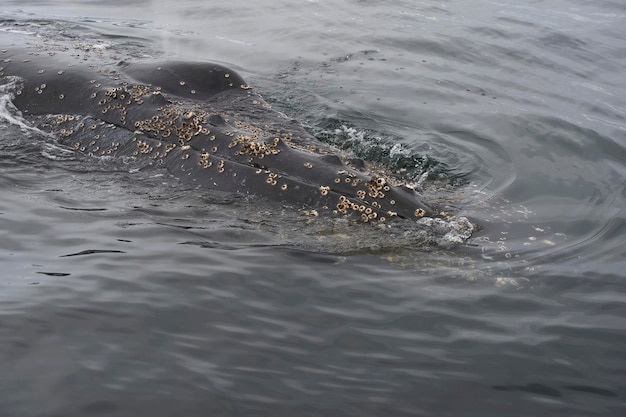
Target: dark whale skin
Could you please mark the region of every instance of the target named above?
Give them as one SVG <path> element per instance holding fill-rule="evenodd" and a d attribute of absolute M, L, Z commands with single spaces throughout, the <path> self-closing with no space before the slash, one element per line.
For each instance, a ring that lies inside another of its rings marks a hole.
<path fill-rule="evenodd" d="M 143 159 L 149 163 L 165 165 L 174 176 L 206 188 L 259 196 L 296 205 L 311 212 L 326 211 L 339 215 L 355 216 L 366 222 L 380 222 L 395 218 L 417 218 L 436 215 L 436 211 L 411 187 L 360 160 L 343 159 L 333 148 L 323 144 L 306 132 L 300 124 L 275 111 L 234 71 L 220 64 L 149 59 L 129 62 L 88 46 L 63 47 L 43 42 L 27 43 L 3 33 L 0 37 L 0 77 L 15 77 L 16 83 L 13 99 L 15 106 L 41 129 L 55 133 L 61 143 L 94 157 L 110 156 Z"/>

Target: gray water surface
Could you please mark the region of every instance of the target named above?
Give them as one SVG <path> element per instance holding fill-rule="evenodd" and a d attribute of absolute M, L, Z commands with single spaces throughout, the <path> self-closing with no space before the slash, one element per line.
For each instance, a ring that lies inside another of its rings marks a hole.
<path fill-rule="evenodd" d="M 160 171 L 138 171 L 120 161 L 88 159 L 58 145 L 54 138 L 32 130 L 2 95 L 0 129 L 0 416 L 552 416 L 621 416 L 626 410 L 626 255 L 624 248 L 626 185 L 626 8 L 618 2 L 558 1 L 527 2 L 301 1 L 244 2 L 156 1 L 34 2 L 9 0 L 0 5 L 0 31 L 21 31 L 66 42 L 97 44 L 135 60 L 166 57 L 222 62 L 240 72 L 275 108 L 296 119 L 320 139 L 416 178 L 428 171 L 425 190 L 479 227 L 468 242 L 450 245 L 440 239 L 425 241 L 418 227 L 402 225 L 383 230 L 364 225 L 303 218 L 286 206 L 194 189 Z"/>

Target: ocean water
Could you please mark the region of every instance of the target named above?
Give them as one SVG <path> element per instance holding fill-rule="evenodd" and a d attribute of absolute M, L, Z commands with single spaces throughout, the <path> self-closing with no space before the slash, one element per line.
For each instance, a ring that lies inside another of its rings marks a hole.
<path fill-rule="evenodd" d="M 619 2 L 582 0 L 438 2 L 394 1 L 137 1 L 4 1 L 0 6 L 0 39 L 8 33 L 98 46 L 128 59 L 171 58 L 220 62 L 235 69 L 278 110 L 299 121 L 320 140 L 421 181 L 428 196 L 445 205 L 454 216 L 466 216 L 477 227 L 470 239 L 450 239 L 450 225 L 391 224 L 386 228 L 303 216 L 285 205 L 195 189 L 158 170 L 137 170 L 128 162 L 84 157 L 58 144 L 57 138 L 36 130 L 11 106 L 6 81 L 0 78 L 0 416 L 602 416 L 626 414 L 626 252 L 624 248 L 626 187 L 626 7 Z"/>

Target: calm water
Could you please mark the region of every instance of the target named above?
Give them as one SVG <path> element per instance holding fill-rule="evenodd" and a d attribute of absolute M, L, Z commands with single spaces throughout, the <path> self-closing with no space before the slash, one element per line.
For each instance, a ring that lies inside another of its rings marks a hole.
<path fill-rule="evenodd" d="M 427 237 L 411 224 L 384 230 L 322 219 L 310 223 L 282 206 L 191 189 L 159 171 L 138 172 L 121 162 L 82 158 L 28 127 L 0 93 L 0 416 L 626 416 L 626 252 L 624 248 L 626 186 L 626 6 L 619 2 L 582 0 L 438 2 L 390 1 L 215 1 L 72 2 L 4 0 L 0 8 L 0 31 L 21 31 L 65 41 L 100 44 L 131 57 L 167 56 L 223 62 L 238 70 L 274 107 L 297 119 L 321 139 L 414 176 L 429 172 L 425 188 L 481 228 L 466 243 L 451 245 L 434 228 Z"/>

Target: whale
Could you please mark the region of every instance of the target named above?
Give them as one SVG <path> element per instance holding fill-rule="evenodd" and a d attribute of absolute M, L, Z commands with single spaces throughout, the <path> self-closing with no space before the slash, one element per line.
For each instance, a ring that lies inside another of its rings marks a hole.
<path fill-rule="evenodd" d="M 11 96 L 14 106 L 38 129 L 53 134 L 60 144 L 92 158 L 127 158 L 143 162 L 147 166 L 164 166 L 173 176 L 202 188 L 263 197 L 289 205 L 315 215 L 326 212 L 336 216 L 353 217 L 364 222 L 384 222 L 396 218 L 413 219 L 438 216 L 437 210 L 406 180 L 381 167 L 342 153 L 316 139 L 298 122 L 275 110 L 235 71 L 222 64 L 202 61 L 150 58 L 125 58 L 98 45 L 57 43 L 53 41 L 27 40 L 5 33 L 0 35 L 0 77 L 12 81 Z"/>

